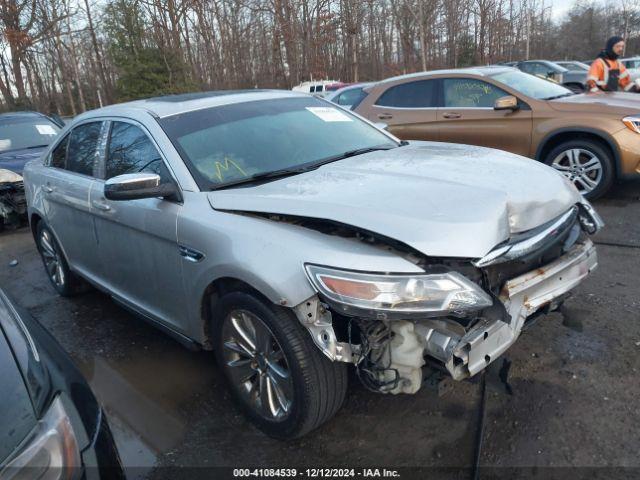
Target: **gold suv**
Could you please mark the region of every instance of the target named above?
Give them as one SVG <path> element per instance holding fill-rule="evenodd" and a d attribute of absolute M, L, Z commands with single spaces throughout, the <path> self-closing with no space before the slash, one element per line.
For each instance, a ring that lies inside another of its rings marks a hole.
<path fill-rule="evenodd" d="M 492 147 L 520 154 L 546 163 L 564 174 L 586 198 L 593 199 L 605 193 L 616 179 L 640 175 L 640 95 L 629 93 L 600 93 L 576 94 L 564 87 L 508 67 L 482 67 L 469 69 L 445 70 L 405 75 L 379 82 L 365 89 L 367 95 L 354 110 L 371 121 L 387 123 L 389 131 L 401 139 L 443 141 Z"/>

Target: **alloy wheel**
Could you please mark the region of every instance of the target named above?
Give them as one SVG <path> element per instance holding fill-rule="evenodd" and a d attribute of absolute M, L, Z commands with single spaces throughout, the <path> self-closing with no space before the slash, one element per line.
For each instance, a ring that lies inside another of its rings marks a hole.
<path fill-rule="evenodd" d="M 43 230 L 40 235 L 40 250 L 44 261 L 45 267 L 49 276 L 55 285 L 62 287 L 65 285 L 66 279 L 60 255 L 53 240 L 51 235 L 47 230 Z"/>
<path fill-rule="evenodd" d="M 293 396 L 293 382 L 290 369 L 284 353 L 270 328 L 254 314 L 245 310 L 232 310 L 224 320 L 222 332 L 224 367 L 233 386 L 259 415 L 270 421 L 283 421 L 291 411 Z"/>
<path fill-rule="evenodd" d="M 591 151 L 579 148 L 573 148 L 561 152 L 553 161 L 551 166 L 560 172 L 572 182 L 581 194 L 588 194 L 598 187 L 602 180 L 603 176 L 603 166 L 599 157 Z"/>

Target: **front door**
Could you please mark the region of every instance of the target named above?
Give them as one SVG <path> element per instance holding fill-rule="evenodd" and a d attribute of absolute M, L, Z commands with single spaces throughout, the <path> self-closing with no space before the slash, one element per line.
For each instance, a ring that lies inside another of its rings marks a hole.
<path fill-rule="evenodd" d="M 523 104 L 519 110 L 494 110 L 494 101 L 509 94 L 491 83 L 471 78 L 444 78 L 443 83 L 443 106 L 437 112 L 440 137 L 441 141 L 482 146 L 504 150 L 526 156 L 530 155 L 532 127 L 532 114 L 528 106 Z"/>
<path fill-rule="evenodd" d="M 99 261 L 95 253 L 96 243 L 89 199 L 91 190 L 95 184 L 94 173 L 100 136 L 103 123 L 94 121 L 77 126 L 55 147 L 48 162 L 48 172 L 43 187 L 45 212 L 48 224 L 61 246 L 71 268 L 90 278 L 97 274 L 100 269 Z"/>
<path fill-rule="evenodd" d="M 176 330 L 183 331 L 184 327 L 180 319 L 186 317 L 186 305 L 181 273 L 181 259 L 178 248 L 176 229 L 178 215 L 182 207 L 179 202 L 160 198 L 154 198 L 120 201 L 107 200 L 104 196 L 104 180 L 127 173 L 148 172 L 160 174 L 161 182 L 175 182 L 155 144 L 140 124 L 122 121 L 111 121 L 102 175 L 91 195 L 94 210 L 99 253 L 104 271 L 103 278 L 105 285 L 115 297 L 129 306 Z"/>

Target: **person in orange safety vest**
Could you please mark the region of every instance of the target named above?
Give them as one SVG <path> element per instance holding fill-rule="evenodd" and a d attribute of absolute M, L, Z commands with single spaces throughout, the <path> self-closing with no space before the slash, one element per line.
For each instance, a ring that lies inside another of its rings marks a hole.
<path fill-rule="evenodd" d="M 606 48 L 599 54 L 597 59 L 591 65 L 587 78 L 587 90 L 591 92 L 606 91 L 616 91 L 621 90 L 629 92 L 640 92 L 640 87 L 636 83 L 631 81 L 630 74 L 624 65 L 618 60 L 619 56 L 623 54 L 624 48 L 624 39 L 618 36 L 614 36 L 609 39 L 606 44 Z"/>

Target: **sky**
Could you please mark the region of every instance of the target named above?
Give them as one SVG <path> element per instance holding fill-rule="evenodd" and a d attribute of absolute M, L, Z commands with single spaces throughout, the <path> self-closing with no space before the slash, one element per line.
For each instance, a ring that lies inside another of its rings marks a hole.
<path fill-rule="evenodd" d="M 552 7 L 552 15 L 554 20 L 560 20 L 570 9 L 573 5 L 574 1 L 564 0 L 546 0 Z"/>

